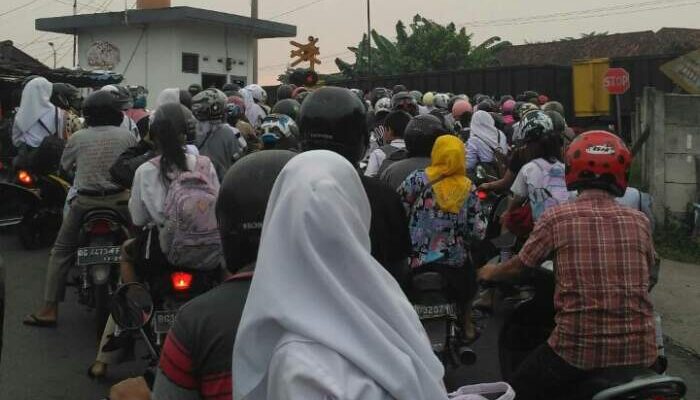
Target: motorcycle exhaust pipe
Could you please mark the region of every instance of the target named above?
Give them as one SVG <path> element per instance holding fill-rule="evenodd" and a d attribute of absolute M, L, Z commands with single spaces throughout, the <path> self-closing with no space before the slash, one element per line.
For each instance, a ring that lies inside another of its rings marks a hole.
<path fill-rule="evenodd" d="M 477 359 L 477 354 L 469 347 L 465 346 L 461 346 L 458 350 L 458 354 L 461 364 L 466 366 L 471 365 L 475 363 Z"/>

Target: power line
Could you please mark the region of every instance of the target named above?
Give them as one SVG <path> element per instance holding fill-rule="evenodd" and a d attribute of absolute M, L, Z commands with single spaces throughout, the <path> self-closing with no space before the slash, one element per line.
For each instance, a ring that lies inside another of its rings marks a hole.
<path fill-rule="evenodd" d="M 303 9 L 319 3 L 324 1 L 326 0 L 316 0 L 309 2 L 295 8 L 274 16 L 267 19 L 270 20 L 274 20 L 279 18 L 293 13 L 299 11 Z"/>
<path fill-rule="evenodd" d="M 0 17 L 11 13 L 27 7 L 39 1 L 40 0 L 30 0 L 30 1 L 21 5 L 4 12 L 0 13 Z"/>
<path fill-rule="evenodd" d="M 649 11 L 672 8 L 688 6 L 700 4 L 700 1 L 676 0 L 671 0 L 661 4 L 657 1 L 650 1 L 639 3 L 619 5 L 586 10 L 581 10 L 522 17 L 474 21 L 458 24 L 459 27 L 470 27 L 474 28 L 485 27 L 495 27 L 517 25 L 525 25 L 539 23 L 555 22 L 566 21 L 576 19 L 583 19 L 594 18 L 625 14 L 632 14 Z"/>

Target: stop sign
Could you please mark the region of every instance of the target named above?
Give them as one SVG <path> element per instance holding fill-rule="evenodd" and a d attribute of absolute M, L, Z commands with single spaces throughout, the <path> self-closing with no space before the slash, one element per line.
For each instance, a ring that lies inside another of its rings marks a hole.
<path fill-rule="evenodd" d="M 610 68 L 607 72 L 604 77 L 603 84 L 606 89 L 610 94 L 615 95 L 620 95 L 626 93 L 630 88 L 630 77 L 628 72 L 623 68 Z"/>

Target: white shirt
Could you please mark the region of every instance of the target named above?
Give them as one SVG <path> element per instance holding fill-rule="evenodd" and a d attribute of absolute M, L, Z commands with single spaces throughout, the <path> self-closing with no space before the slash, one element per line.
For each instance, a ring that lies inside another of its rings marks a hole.
<path fill-rule="evenodd" d="M 365 176 L 374 177 L 377 175 L 382 164 L 386 159 L 387 155 L 382 148 L 378 148 L 370 153 L 367 168 L 365 172 Z M 405 143 L 404 139 L 395 139 L 389 144 L 393 147 L 400 149 L 405 149 Z"/>
<path fill-rule="evenodd" d="M 65 116 L 64 111 L 60 109 L 54 109 L 54 111 L 49 111 L 42 115 L 27 131 L 21 131 L 21 130 L 16 122 L 12 128 L 12 140 L 14 145 L 17 146 L 24 143 L 33 148 L 38 148 L 44 139 L 51 134 L 56 134 L 56 127 L 60 136 L 63 137 L 65 128 L 64 120 Z M 43 127 L 39 121 L 39 119 L 44 125 Z M 56 121 L 56 114 L 58 117 L 58 121 Z"/>
<path fill-rule="evenodd" d="M 165 219 L 164 210 L 164 204 L 167 190 L 161 178 L 160 170 L 152 162 L 147 162 L 138 167 L 135 173 L 129 204 L 129 209 L 133 223 L 137 226 L 144 226 L 151 223 L 159 225 L 164 223 Z M 212 163 L 208 179 L 217 191 L 219 188 L 219 181 Z M 196 156 L 187 153 L 187 163 L 188 169 L 194 170 L 196 162 Z"/>
<path fill-rule="evenodd" d="M 307 340 L 295 335 L 287 335 L 276 349 L 271 359 L 265 382 L 258 387 L 255 392 L 251 393 L 250 398 L 282 400 L 316 399 L 321 400 L 388 400 L 393 398 L 374 381 L 345 358 L 336 352 L 318 343 Z"/>

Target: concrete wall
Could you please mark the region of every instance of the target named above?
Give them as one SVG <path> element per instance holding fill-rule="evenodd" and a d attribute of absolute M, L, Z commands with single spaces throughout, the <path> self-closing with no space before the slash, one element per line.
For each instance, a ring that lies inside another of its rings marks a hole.
<path fill-rule="evenodd" d="M 246 33 L 229 29 L 221 25 L 211 24 L 184 23 L 176 25 L 154 24 L 146 26 L 112 27 L 81 32 L 79 36 L 79 64 L 88 69 L 87 52 L 94 41 L 103 40 L 113 44 L 120 50 L 120 61 L 112 70 L 124 75 L 123 85 L 144 85 L 149 91 L 148 105 L 153 106 L 158 94 L 164 89 L 172 87 L 186 88 L 193 83 L 202 83 L 201 73 L 208 73 L 226 75 L 228 83 L 232 76 L 243 76 L 249 83 L 252 76 L 251 39 Z M 199 74 L 182 73 L 182 53 L 194 53 L 199 55 Z M 227 71 L 225 60 L 228 56 L 234 60 L 231 71 Z"/>
<path fill-rule="evenodd" d="M 657 221 L 664 221 L 666 209 L 675 216 L 684 218 L 689 209 L 689 205 L 698 201 L 698 181 L 696 160 L 700 153 L 700 96 L 663 93 L 652 88 L 646 88 L 639 104 L 637 138 L 647 129 L 650 129 L 649 137 L 640 154 L 643 168 L 642 177 L 643 183 L 655 199 L 654 211 Z"/>

